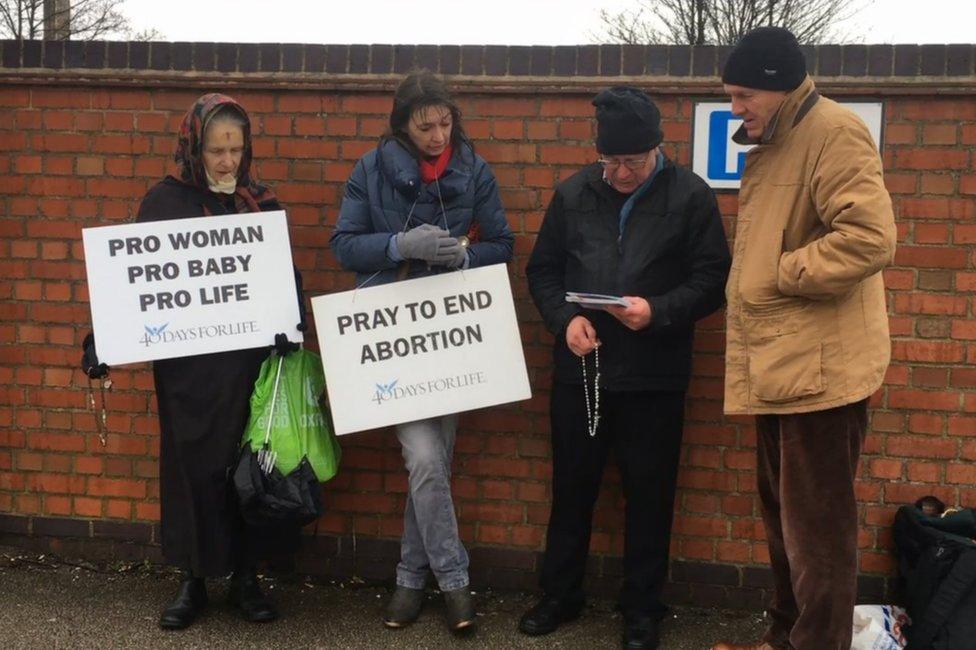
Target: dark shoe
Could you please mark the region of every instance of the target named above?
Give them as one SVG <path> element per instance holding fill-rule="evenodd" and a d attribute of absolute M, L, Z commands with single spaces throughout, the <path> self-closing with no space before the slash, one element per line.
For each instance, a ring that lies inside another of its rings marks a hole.
<path fill-rule="evenodd" d="M 419 617 L 424 601 L 424 589 L 415 589 L 397 585 L 387 607 L 383 620 L 385 626 L 392 629 L 404 627 L 412 623 Z"/>
<path fill-rule="evenodd" d="M 208 600 L 204 580 L 200 578 L 187 577 L 180 582 L 175 599 L 163 610 L 159 620 L 159 625 L 162 629 L 171 630 L 184 629 L 192 624 L 201 611 L 206 607 Z"/>
<path fill-rule="evenodd" d="M 628 619 L 625 624 L 622 646 L 624 650 L 656 650 L 659 645 L 659 624 L 657 619 L 647 616 L 639 616 Z"/>
<path fill-rule="evenodd" d="M 473 627 L 476 621 L 476 615 L 469 586 L 465 586 L 458 589 L 443 592 L 446 606 L 446 615 L 448 628 L 453 632 L 459 632 L 467 630 Z"/>
<path fill-rule="evenodd" d="M 278 613 L 272 603 L 261 591 L 259 581 L 254 571 L 247 571 L 233 574 L 228 597 L 229 602 L 238 609 L 245 620 L 260 623 L 273 621 L 278 618 Z"/>
<path fill-rule="evenodd" d="M 573 620 L 579 617 L 582 610 L 582 604 L 567 603 L 555 597 L 545 596 L 539 601 L 521 617 L 519 624 L 519 630 L 526 635 L 535 636 L 548 634 L 556 630 L 560 624 Z"/>

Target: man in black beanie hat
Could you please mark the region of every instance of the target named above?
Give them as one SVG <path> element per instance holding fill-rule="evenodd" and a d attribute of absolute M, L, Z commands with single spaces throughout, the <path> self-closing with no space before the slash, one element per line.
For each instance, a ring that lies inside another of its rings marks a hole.
<path fill-rule="evenodd" d="M 747 33 L 730 54 L 722 79 L 732 101 L 732 112 L 744 120 L 733 141 L 752 144 L 741 183 L 733 268 L 727 288 L 725 412 L 756 415 L 758 487 L 774 582 L 769 628 L 761 642 L 744 645 L 720 643 L 712 650 L 850 650 L 857 569 L 857 505 L 854 490 L 855 471 L 866 431 L 868 398 L 881 386 L 891 351 L 881 270 L 892 261 L 896 235 L 891 202 L 884 184 L 880 154 L 867 128 L 853 112 L 819 95 L 805 71 L 804 57 L 794 36 L 784 28 L 764 27 Z"/>
<path fill-rule="evenodd" d="M 684 399 L 690 376 L 694 322 L 720 308 L 731 258 L 713 191 L 698 176 L 668 160 L 659 147 L 662 137 L 659 110 L 642 90 L 624 86 L 607 89 L 596 96 L 597 160 L 559 185 L 549 205 L 526 270 L 530 291 L 549 331 L 555 336 L 553 385 L 550 397 L 553 470 L 552 507 L 540 580 L 544 597 L 520 619 L 519 630 L 528 635 L 546 634 L 579 614 L 585 600 L 582 585 L 590 537 L 592 514 L 606 460 L 612 449 L 617 458 L 626 498 L 626 526 L 624 536 L 624 581 L 618 601 L 625 620 L 624 648 L 657 648 L 659 621 L 667 609 L 659 598 L 667 570 L 675 486 L 683 424 Z M 567 291 L 620 296 L 617 302 L 596 297 L 569 299 Z"/>

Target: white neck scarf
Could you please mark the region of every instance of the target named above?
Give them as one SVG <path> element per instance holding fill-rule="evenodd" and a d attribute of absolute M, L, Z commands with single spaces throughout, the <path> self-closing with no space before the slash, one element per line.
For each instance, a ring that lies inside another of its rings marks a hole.
<path fill-rule="evenodd" d="M 233 174 L 226 174 L 219 180 L 215 180 L 207 170 L 205 170 L 206 178 L 208 186 L 211 191 L 216 193 L 233 194 L 236 192 L 237 180 Z"/>

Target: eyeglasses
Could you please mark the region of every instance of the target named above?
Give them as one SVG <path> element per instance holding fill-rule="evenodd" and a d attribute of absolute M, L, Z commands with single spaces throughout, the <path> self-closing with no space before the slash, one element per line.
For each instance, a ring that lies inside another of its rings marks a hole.
<path fill-rule="evenodd" d="M 637 171 L 643 168 L 650 156 L 646 156 L 638 159 L 614 160 L 603 158 L 598 158 L 597 162 L 607 171 L 613 171 L 617 169 L 622 165 L 631 171 Z"/>

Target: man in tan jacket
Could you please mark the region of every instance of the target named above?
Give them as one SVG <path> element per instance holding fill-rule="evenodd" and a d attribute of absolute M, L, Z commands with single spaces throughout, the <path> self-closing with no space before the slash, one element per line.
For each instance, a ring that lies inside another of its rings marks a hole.
<path fill-rule="evenodd" d="M 881 386 L 891 353 L 881 270 L 893 259 L 896 235 L 891 202 L 883 182 L 882 162 L 868 129 L 854 113 L 819 95 L 806 71 L 805 60 L 794 35 L 782 28 L 765 27 L 746 33 L 731 53 L 723 74 L 723 84 L 743 125 L 733 137 L 736 142 L 757 144 L 747 155 L 740 191 L 732 270 L 727 285 L 726 413 L 756 415 L 758 463 L 757 479 L 774 580 L 771 626 L 761 642 L 753 645 L 717 644 L 713 650 L 849 650 L 857 571 L 857 510 L 853 482 L 866 428 L 868 398 Z"/>

